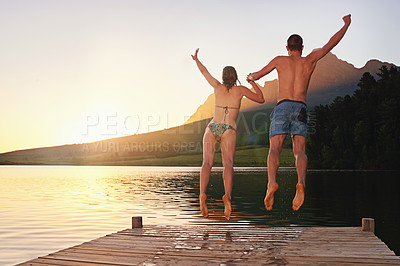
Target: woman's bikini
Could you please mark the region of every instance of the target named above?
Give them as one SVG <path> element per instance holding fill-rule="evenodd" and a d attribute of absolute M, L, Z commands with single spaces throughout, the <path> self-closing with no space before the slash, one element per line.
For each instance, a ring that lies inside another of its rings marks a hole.
<path fill-rule="evenodd" d="M 221 140 L 221 138 L 225 131 L 230 129 L 235 130 L 231 125 L 227 124 L 225 124 L 226 115 L 229 113 L 229 109 L 240 109 L 240 107 L 235 107 L 223 106 L 215 105 L 215 107 L 222 108 L 224 109 L 224 118 L 223 122 L 225 123 L 210 123 L 208 126 L 214 136 L 219 143 Z"/>

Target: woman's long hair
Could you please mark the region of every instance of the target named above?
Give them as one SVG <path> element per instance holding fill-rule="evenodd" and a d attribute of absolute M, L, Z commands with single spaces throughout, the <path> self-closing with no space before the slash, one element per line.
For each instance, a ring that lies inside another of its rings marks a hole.
<path fill-rule="evenodd" d="M 238 77 L 237 78 L 237 73 L 234 67 L 230 66 L 225 66 L 227 67 L 224 67 L 222 75 L 223 84 L 227 87 L 228 90 L 237 85 Z"/>

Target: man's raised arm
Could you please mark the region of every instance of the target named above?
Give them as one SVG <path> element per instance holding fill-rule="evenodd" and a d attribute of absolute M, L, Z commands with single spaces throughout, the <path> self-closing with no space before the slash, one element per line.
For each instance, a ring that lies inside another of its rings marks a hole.
<path fill-rule="evenodd" d="M 314 51 L 307 56 L 307 57 L 316 62 L 317 61 L 323 57 L 329 52 L 338 44 L 345 34 L 351 22 L 351 16 L 350 14 L 343 17 L 344 25 L 340 30 L 331 37 L 327 44 L 324 45 L 321 49 Z"/>
<path fill-rule="evenodd" d="M 276 64 L 277 58 L 274 58 L 271 62 L 259 71 L 258 72 L 250 73 L 247 77 L 247 81 L 254 81 L 259 79 L 264 76 L 268 74 L 273 70 L 276 68 Z"/>

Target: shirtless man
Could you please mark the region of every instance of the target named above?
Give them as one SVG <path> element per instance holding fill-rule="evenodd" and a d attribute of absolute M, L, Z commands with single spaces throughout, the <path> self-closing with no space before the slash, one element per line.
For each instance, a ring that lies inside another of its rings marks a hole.
<path fill-rule="evenodd" d="M 296 211 L 300 208 L 304 201 L 304 193 L 307 163 L 307 157 L 305 153 L 305 149 L 307 134 L 308 113 L 306 103 L 306 96 L 311 76 L 315 68 L 317 62 L 322 58 L 338 44 L 345 34 L 351 22 L 351 14 L 343 17 L 344 25 L 321 49 L 315 50 L 305 57 L 302 57 L 303 43 L 301 36 L 295 34 L 290 36 L 287 42 L 287 46 L 288 56 L 277 56 L 267 65 L 259 71 L 248 75 L 247 80 L 257 80 L 276 69 L 278 73 L 279 86 L 277 99 L 278 103 L 271 114 L 270 141 L 270 148 L 267 162 L 268 168 L 268 179 L 267 192 L 264 201 L 265 206 L 268 211 L 272 210 L 274 199 L 274 194 L 279 187 L 276 181 L 276 175 L 280 162 L 280 155 L 284 141 L 288 133 L 292 134 L 293 149 L 298 177 L 298 182 L 296 186 L 296 194 L 293 201 L 292 209 Z"/>

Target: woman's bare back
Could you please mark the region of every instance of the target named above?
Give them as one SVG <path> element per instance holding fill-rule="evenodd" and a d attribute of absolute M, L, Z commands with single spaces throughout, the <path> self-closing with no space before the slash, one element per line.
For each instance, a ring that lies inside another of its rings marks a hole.
<path fill-rule="evenodd" d="M 225 85 L 222 84 L 215 89 L 215 105 L 213 123 L 219 123 L 228 124 L 232 126 L 232 127 L 236 129 L 236 120 L 240 109 L 241 101 L 243 97 L 242 90 L 241 86 L 234 86 L 228 90 Z"/>

